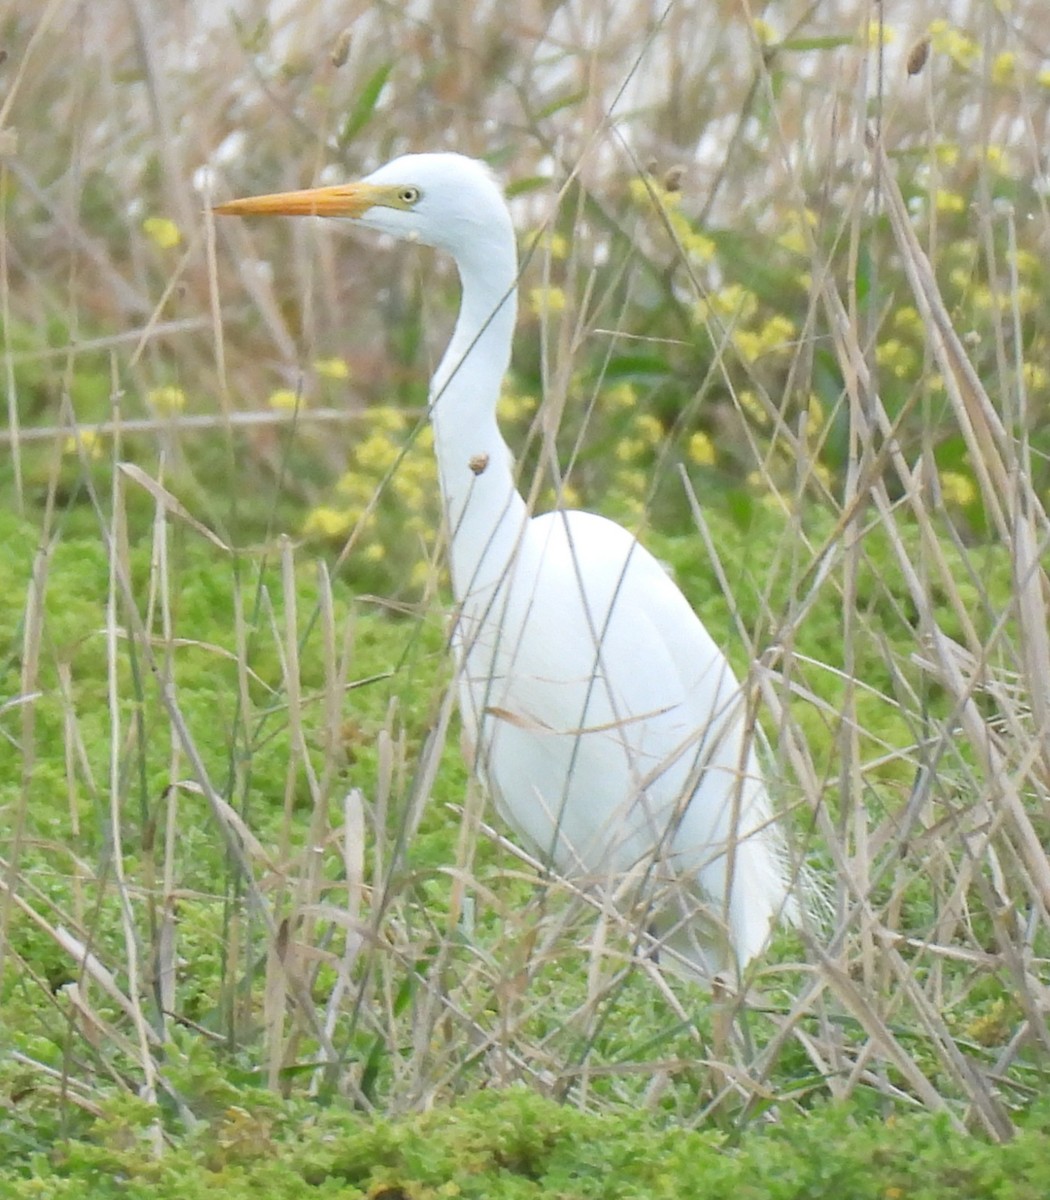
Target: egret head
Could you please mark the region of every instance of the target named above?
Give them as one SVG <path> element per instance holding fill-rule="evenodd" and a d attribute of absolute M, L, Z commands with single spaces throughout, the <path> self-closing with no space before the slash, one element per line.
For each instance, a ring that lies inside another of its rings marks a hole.
<path fill-rule="evenodd" d="M 454 153 L 407 154 L 389 162 L 359 182 L 236 200 L 215 206 L 215 212 L 222 215 L 310 215 L 343 217 L 401 239 L 413 240 L 445 250 L 459 258 L 496 238 L 504 241 L 512 232 L 509 214 L 498 185 L 485 163 Z"/>

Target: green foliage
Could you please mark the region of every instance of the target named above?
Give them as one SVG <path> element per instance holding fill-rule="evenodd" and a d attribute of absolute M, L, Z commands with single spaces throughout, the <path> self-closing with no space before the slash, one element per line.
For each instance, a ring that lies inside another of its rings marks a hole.
<path fill-rule="evenodd" d="M 748 22 L 722 6 L 632 11 L 596 44 L 558 25 L 508 26 L 503 10 L 383 12 L 341 34 L 332 52 L 266 21 L 211 25 L 184 65 L 162 12 L 148 39 L 108 9 L 99 35 L 23 8 L 6 29 L 12 79 L 3 149 L 4 370 L 10 440 L 0 466 L 0 1192 L 17 1197 L 365 1196 L 875 1198 L 1047 1195 L 1045 997 L 1037 985 L 1050 954 L 1038 879 L 1046 842 L 1044 572 L 1020 570 L 1007 533 L 1031 516 L 1036 560 L 1046 549 L 1038 508 L 1050 485 L 1050 338 L 1044 183 L 1018 129 L 1043 129 L 1050 101 L 1039 0 L 1017 0 L 1007 22 L 956 28 L 933 7 L 918 79 L 879 49 L 904 32 L 819 5 Z M 520 323 L 501 421 L 536 506 L 589 506 L 635 528 L 667 564 L 737 669 L 761 691 L 778 799 L 828 902 L 802 934 L 783 933 L 728 1013 L 686 982 L 651 978 L 633 937 L 479 830 L 453 717 L 444 749 L 447 612 L 435 467 L 425 425 L 425 386 L 455 299 L 452 267 L 414 247 L 335 246 L 331 224 L 271 222 L 220 229 L 213 256 L 191 170 L 218 145 L 216 187 L 271 191 L 335 166 L 349 177 L 407 147 L 455 146 L 497 165 L 523 229 Z M 877 134 L 966 355 L 1002 426 L 1006 485 L 986 477 L 988 442 L 955 403 L 934 352 L 943 333 L 915 296 L 860 134 Z M 959 1122 L 1021 1134 L 1003 1149 L 958 1133 Z M 639 163 L 690 145 L 696 161 Z M 312 418 L 332 407 L 353 410 L 345 427 Z"/>
<path fill-rule="evenodd" d="M 92 1197 L 194 1200 L 219 1192 L 225 1197 L 340 1197 L 490 1200 L 560 1197 L 564 1200 L 810 1200 L 846 1196 L 853 1200 L 894 1200 L 898 1197 L 1041 1200 L 1050 1184 L 1045 1144 L 1050 1128 L 1044 1108 L 1008 1146 L 991 1146 L 958 1133 L 945 1118 L 918 1114 L 857 1125 L 844 1108 L 833 1106 L 756 1130 L 743 1147 L 731 1147 L 721 1135 L 659 1126 L 643 1112 L 598 1115 L 558 1105 L 523 1090 L 482 1093 L 448 1108 L 400 1120 L 276 1103 L 259 1095 L 253 1104 L 231 1108 L 155 1158 L 149 1111 L 134 1101 L 111 1106 L 96 1120 L 89 1140 L 57 1144 L 53 1153 L 26 1164 L 31 1176 L 7 1168 L 5 1186 L 10 1197 L 62 1200 L 90 1188 Z"/>

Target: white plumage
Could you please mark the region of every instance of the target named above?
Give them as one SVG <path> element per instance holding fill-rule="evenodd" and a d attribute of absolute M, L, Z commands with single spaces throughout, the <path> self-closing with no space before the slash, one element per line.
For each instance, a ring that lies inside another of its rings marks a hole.
<path fill-rule="evenodd" d="M 652 904 L 650 924 L 701 973 L 746 965 L 763 948 L 778 917 L 793 921 L 798 916 L 768 795 L 751 741 L 744 697 L 725 657 L 659 563 L 626 529 L 590 512 L 558 511 L 532 518 L 515 484 L 512 459 L 495 420 L 500 387 L 509 362 L 516 311 L 517 258 L 512 220 L 496 182 L 485 165 L 460 155 L 440 153 L 401 156 L 356 184 L 233 201 L 219 212 L 340 215 L 375 229 L 438 247 L 454 257 L 462 284 L 461 308 L 451 341 L 431 384 L 431 420 L 449 534 L 452 584 L 458 608 L 454 638 L 460 713 L 476 764 L 504 817 L 537 854 L 571 877 L 614 887 L 633 875 Z"/>

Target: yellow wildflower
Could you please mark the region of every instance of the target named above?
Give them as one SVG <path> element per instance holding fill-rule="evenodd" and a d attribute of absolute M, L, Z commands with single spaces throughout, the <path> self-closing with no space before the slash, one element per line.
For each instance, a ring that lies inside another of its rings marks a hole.
<path fill-rule="evenodd" d="M 623 499 L 644 497 L 648 489 L 650 476 L 646 471 L 636 468 L 620 469 L 616 474 L 616 490 Z"/>
<path fill-rule="evenodd" d="M 687 254 L 701 264 L 706 264 L 714 259 L 717 247 L 714 241 L 706 235 L 689 228 L 679 233 L 681 243 Z"/>
<path fill-rule="evenodd" d="M 335 485 L 336 492 L 350 501 L 356 502 L 362 505 L 366 504 L 373 494 L 375 485 L 373 480 L 355 471 L 348 471 L 342 475 Z"/>
<path fill-rule="evenodd" d="M 869 49 L 873 49 L 879 46 L 881 40 L 881 45 L 888 45 L 896 39 L 896 31 L 890 26 L 875 20 L 868 21 L 866 36 L 866 44 Z"/>
<path fill-rule="evenodd" d="M 754 362 L 764 351 L 761 337 L 756 333 L 745 330 L 736 330 L 733 334 L 733 343 L 740 357 L 746 362 Z"/>
<path fill-rule="evenodd" d="M 168 415 L 182 411 L 186 405 L 186 397 L 184 392 L 180 387 L 168 385 L 151 389 L 147 394 L 147 400 L 151 407 L 158 413 Z"/>
<path fill-rule="evenodd" d="M 331 357 L 314 360 L 313 367 L 316 373 L 323 377 L 335 380 L 345 380 L 349 378 L 350 374 L 349 366 L 342 357 Z"/>
<path fill-rule="evenodd" d="M 633 385 L 626 381 L 617 384 L 605 391 L 602 398 L 604 405 L 613 410 L 624 410 L 632 408 L 637 404 L 637 394 Z"/>
<path fill-rule="evenodd" d="M 1016 75 L 1016 55 L 1010 51 L 1003 51 L 996 56 L 992 63 L 991 70 L 991 78 L 993 83 L 998 86 L 1006 86 L 1015 81 Z"/>
<path fill-rule="evenodd" d="M 895 310 L 893 317 L 893 326 L 903 334 L 919 335 L 923 330 L 922 319 L 916 308 L 909 305 L 903 305 Z"/>
<path fill-rule="evenodd" d="M 392 482 L 395 491 L 405 508 L 411 511 L 420 509 L 425 505 L 428 493 L 418 481 L 409 477 L 407 472 L 397 472 L 394 476 Z"/>
<path fill-rule="evenodd" d="M 535 230 L 526 236 L 528 249 L 543 252 L 554 260 L 564 260 L 568 254 L 569 244 L 564 235 L 556 232 L 549 228 Z"/>
<path fill-rule="evenodd" d="M 354 458 L 360 469 L 376 474 L 382 474 L 392 467 L 401 453 L 401 448 L 384 433 L 373 433 L 357 444 L 354 450 Z"/>
<path fill-rule="evenodd" d="M 528 302 L 529 309 L 536 317 L 563 312 L 567 305 L 565 293 L 560 287 L 552 286 L 541 286 L 533 288 L 529 291 Z"/>
<path fill-rule="evenodd" d="M 713 311 L 724 317 L 732 317 L 735 321 L 748 322 L 756 315 L 759 302 L 756 294 L 739 284 L 730 284 L 711 294 L 708 302 Z"/>
<path fill-rule="evenodd" d="M 99 460 L 103 454 L 103 440 L 100 434 L 92 430 L 81 430 L 78 435 L 71 435 L 66 438 L 63 444 L 63 453 L 74 455 L 82 452 L 88 460 Z"/>
<path fill-rule="evenodd" d="M 751 24 L 756 39 L 761 46 L 769 46 L 775 44 L 778 40 L 778 35 L 772 25 L 762 18 L 754 18 Z"/>
<path fill-rule="evenodd" d="M 561 507 L 564 509 L 576 509 L 580 507 L 582 502 L 580 494 L 574 486 L 567 482 L 563 482 L 561 489 Z"/>
<path fill-rule="evenodd" d="M 620 462 L 629 463 L 633 462 L 644 456 L 646 449 L 645 443 L 635 438 L 620 438 L 616 444 L 615 449 L 615 456 Z"/>
<path fill-rule="evenodd" d="M 937 189 L 934 194 L 934 203 L 938 212 L 946 214 L 956 214 L 964 211 L 967 203 L 962 195 L 943 189 Z"/>
<path fill-rule="evenodd" d="M 978 59 L 980 51 L 977 43 L 963 32 L 953 27 L 945 19 L 936 19 L 930 23 L 928 30 L 933 51 L 948 55 L 959 67 L 968 68 Z"/>
<path fill-rule="evenodd" d="M 682 193 L 669 191 L 655 179 L 649 178 L 635 177 L 629 181 L 628 188 L 630 198 L 638 207 L 650 208 L 654 202 L 666 211 L 672 210 L 680 204 Z"/>
<path fill-rule="evenodd" d="M 767 354 L 782 352 L 790 347 L 797 335 L 796 327 L 790 319 L 781 314 L 774 314 L 757 332 L 738 328 L 733 331 L 732 338 L 734 346 L 744 361 L 751 362 Z"/>
<path fill-rule="evenodd" d="M 142 230 L 152 242 L 162 250 L 167 250 L 179 245 L 181 241 L 181 235 L 178 227 L 175 222 L 167 218 L 154 216 L 145 218 L 142 223 Z"/>
<path fill-rule="evenodd" d="M 391 405 L 381 405 L 369 410 L 367 414 L 368 424 L 376 430 L 381 430 L 391 433 L 401 432 L 407 427 L 408 421 L 406 415 Z"/>
<path fill-rule="evenodd" d="M 1042 300 L 1040 295 L 1032 286 L 1025 284 L 1019 284 L 1013 296 L 1008 293 L 1004 293 L 1001 307 L 1003 311 L 1011 311 L 1015 300 L 1019 312 L 1023 315 L 1028 315 L 1042 306 Z"/>
<path fill-rule="evenodd" d="M 812 464 L 812 474 L 825 489 L 830 489 L 833 482 L 833 475 L 831 469 L 823 462 L 818 461 Z"/>
<path fill-rule="evenodd" d="M 802 255 L 808 251 L 807 241 L 803 232 L 800 228 L 790 228 L 778 236 L 777 244 L 791 253 Z"/>
<path fill-rule="evenodd" d="M 1006 168 L 1007 156 L 1005 148 L 1001 145 L 989 144 L 985 149 L 985 160 L 992 169 L 1000 173 L 1006 173 Z"/>
<path fill-rule="evenodd" d="M 318 506 L 311 510 L 305 518 L 302 529 L 303 534 L 308 537 L 320 537 L 333 538 L 347 535 L 355 525 L 354 515 L 350 512 L 327 506 Z"/>
<path fill-rule="evenodd" d="M 965 507 L 975 502 L 978 497 L 977 489 L 973 481 L 969 476 L 959 472 L 946 470 L 939 473 L 939 481 L 942 498 L 948 504 L 960 507 Z"/>
<path fill-rule="evenodd" d="M 300 404 L 300 393 L 290 389 L 277 389 L 270 394 L 267 404 L 273 409 L 279 411 L 294 411 Z"/>
<path fill-rule="evenodd" d="M 498 416 L 501 422 L 513 423 L 522 420 L 533 412 L 536 406 L 535 396 L 513 392 L 505 392 L 501 395 L 498 405 Z"/>
<path fill-rule="evenodd" d="M 697 431 L 692 434 L 687 443 L 687 453 L 690 460 L 698 466 L 713 466 L 716 461 L 716 453 L 714 444 L 708 434 L 702 431 Z"/>
<path fill-rule="evenodd" d="M 664 428 L 659 419 L 650 413 L 643 413 L 637 415 L 632 425 L 632 431 L 637 438 L 649 447 L 657 447 L 664 439 Z"/>
<path fill-rule="evenodd" d="M 1031 391 L 1044 391 L 1050 383 L 1050 374 L 1045 367 L 1033 362 L 1025 362 L 1022 368 L 1022 377 L 1026 388 Z"/>
<path fill-rule="evenodd" d="M 422 591 L 429 585 L 435 574 L 435 566 L 427 560 L 418 560 L 413 565 L 409 574 L 409 586 L 412 591 L 417 592 Z"/>
<path fill-rule="evenodd" d="M 910 345 L 896 338 L 887 338 L 878 344 L 876 351 L 876 360 L 879 366 L 892 372 L 895 377 L 902 379 L 913 376 L 918 368 L 918 359 L 915 349 Z"/>
<path fill-rule="evenodd" d="M 1016 252 L 1014 262 L 1018 274 L 1022 276 L 1029 274 L 1036 273 L 1040 271 L 1042 264 L 1038 256 L 1026 249 L 1018 249 Z"/>
<path fill-rule="evenodd" d="M 769 423 L 768 415 L 755 393 L 749 390 L 745 390 L 737 393 L 737 400 L 741 411 L 757 425 L 763 426 Z"/>

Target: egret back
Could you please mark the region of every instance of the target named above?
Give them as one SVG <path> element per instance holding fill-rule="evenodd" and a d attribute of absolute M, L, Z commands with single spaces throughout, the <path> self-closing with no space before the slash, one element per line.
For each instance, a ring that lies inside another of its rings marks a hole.
<path fill-rule="evenodd" d="M 788 904 L 768 796 L 748 734 L 744 697 L 728 662 L 661 565 L 624 529 L 598 515 L 559 511 L 529 521 L 500 588 L 462 603 L 457 636 L 461 657 L 460 706 L 482 770 L 502 813 L 533 849 L 563 873 L 616 887 L 632 877 L 645 887 L 670 926 L 683 906 L 694 915 L 701 901 L 710 933 L 695 940 L 709 949 L 728 942 L 737 961 L 746 962 L 768 941 L 771 920 Z M 699 964 L 704 972 L 726 965 L 714 950 Z"/>

